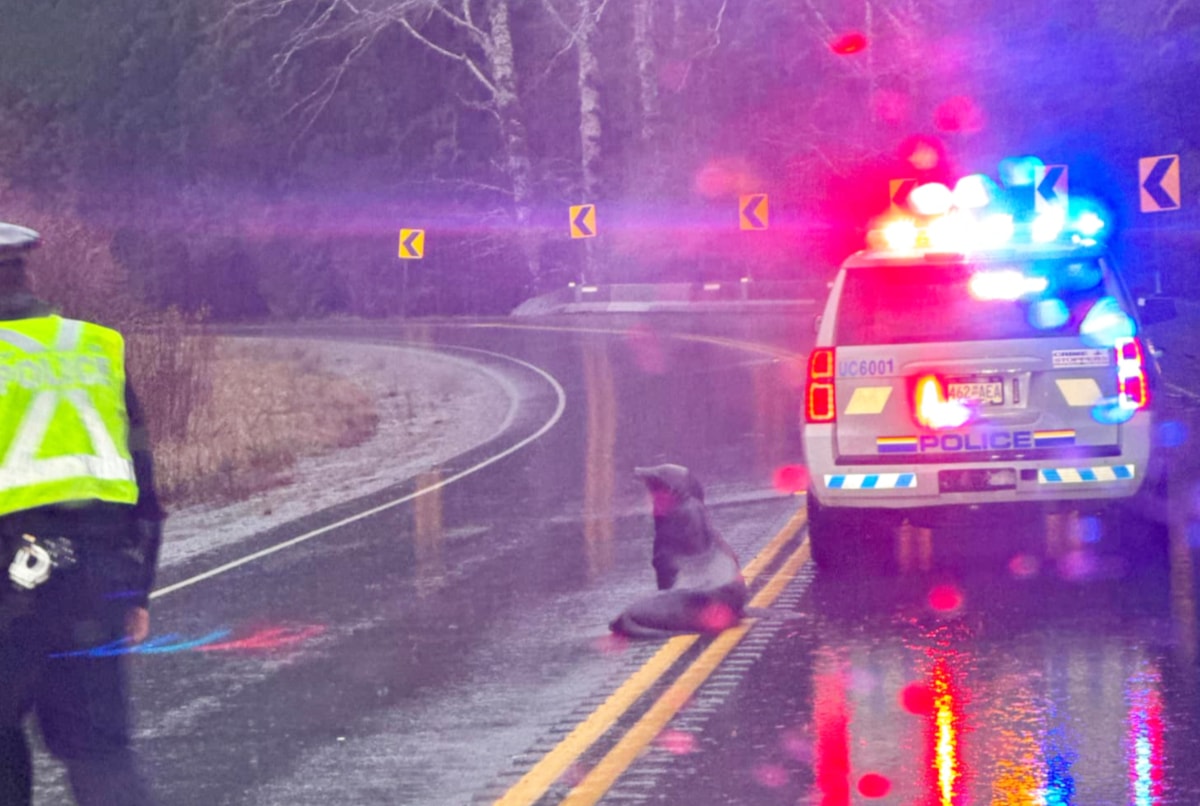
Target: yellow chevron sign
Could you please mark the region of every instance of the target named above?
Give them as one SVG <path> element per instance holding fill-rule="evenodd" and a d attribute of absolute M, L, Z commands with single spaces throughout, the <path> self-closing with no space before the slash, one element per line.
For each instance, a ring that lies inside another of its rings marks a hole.
<path fill-rule="evenodd" d="M 766 230 L 769 225 L 769 207 L 768 194 L 760 193 L 739 196 L 739 222 L 741 230 Z"/>
<path fill-rule="evenodd" d="M 597 233 L 596 224 L 596 209 L 594 204 L 573 205 L 569 209 L 570 233 L 573 239 L 595 237 Z"/>
<path fill-rule="evenodd" d="M 425 231 L 421 229 L 401 229 L 400 234 L 398 256 L 402 259 L 423 259 L 425 240 Z"/>

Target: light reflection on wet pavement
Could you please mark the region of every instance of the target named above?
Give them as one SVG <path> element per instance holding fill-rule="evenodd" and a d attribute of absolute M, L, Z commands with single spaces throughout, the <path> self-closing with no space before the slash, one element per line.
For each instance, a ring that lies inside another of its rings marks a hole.
<path fill-rule="evenodd" d="M 145 752 L 171 803 L 482 803 L 541 757 L 651 656 L 657 645 L 623 645 L 604 638 L 607 620 L 649 584 L 646 507 L 627 470 L 652 458 L 707 469 L 718 525 L 746 562 L 803 500 L 784 496 L 808 483 L 791 438 L 795 383 L 787 364 L 678 343 L 643 328 L 632 336 L 528 337 L 502 346 L 554 368 L 573 394 L 567 420 L 544 440 L 503 465 L 336 535 L 165 600 L 155 616 L 174 639 L 136 658 Z M 803 571 L 780 600 L 796 618 L 758 624 L 618 780 L 602 801 L 704 804 L 1185 804 L 1200 803 L 1194 535 L 1200 500 L 1190 457 L 1180 456 L 1171 549 L 1164 557 L 1113 544 L 1102 521 L 1086 516 L 997 524 L 993 534 L 905 528 L 877 566 L 842 577 Z M 546 804 L 589 775 L 604 743 L 570 762 Z M 414 481 L 430 487 L 462 468 L 461 462 Z M 500 336 L 489 331 L 478 341 L 494 349 Z"/>
<path fill-rule="evenodd" d="M 991 537 L 994 551 L 940 561 L 936 548 L 931 571 L 904 571 L 892 563 L 861 576 L 815 577 L 798 606 L 810 618 L 785 628 L 701 732 L 694 755 L 662 775 L 656 792 L 663 803 L 962 804 L 1194 804 L 1200 801 L 1200 740 L 1195 731 L 1197 680 L 1193 637 L 1181 632 L 1178 574 L 1165 561 L 1147 563 L 1097 546 L 1005 562 L 1007 545 L 1000 533 Z M 619 783 L 612 802 L 622 802 Z M 951 543 L 967 536 L 948 534 Z"/>

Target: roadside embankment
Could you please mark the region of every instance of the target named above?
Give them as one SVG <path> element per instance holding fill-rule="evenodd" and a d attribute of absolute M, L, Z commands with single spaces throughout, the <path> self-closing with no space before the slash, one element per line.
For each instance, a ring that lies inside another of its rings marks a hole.
<path fill-rule="evenodd" d="M 374 434 L 360 443 L 315 455 L 300 456 L 271 488 L 260 491 L 248 499 L 221 505 L 202 504 L 183 507 L 171 513 L 166 525 L 161 565 L 172 565 L 287 522 L 414 477 L 494 437 L 512 402 L 497 380 L 467 359 L 410 347 L 288 339 L 280 347 L 288 351 L 301 347 L 315 357 L 313 365 L 352 380 L 375 401 L 377 422 Z"/>

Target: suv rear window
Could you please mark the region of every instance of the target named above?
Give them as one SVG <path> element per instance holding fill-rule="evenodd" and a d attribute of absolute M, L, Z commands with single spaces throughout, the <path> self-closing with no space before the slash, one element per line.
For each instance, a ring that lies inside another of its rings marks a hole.
<path fill-rule="evenodd" d="M 1084 319 L 1094 310 L 1123 315 L 1121 290 L 1097 258 L 975 263 L 920 263 L 847 268 L 838 308 L 836 342 L 841 345 L 886 344 L 1078 336 Z"/>

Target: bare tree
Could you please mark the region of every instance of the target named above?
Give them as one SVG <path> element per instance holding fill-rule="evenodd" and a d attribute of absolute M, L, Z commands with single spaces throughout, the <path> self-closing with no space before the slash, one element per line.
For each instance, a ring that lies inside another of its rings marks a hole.
<path fill-rule="evenodd" d="M 290 29 L 274 58 L 273 81 L 281 82 L 304 53 L 317 48 L 335 49 L 341 54 L 313 90 L 299 98 L 289 111 L 301 117 L 301 134 L 320 116 L 359 56 L 366 52 L 385 30 L 397 25 L 425 47 L 457 65 L 470 78 L 479 95 L 463 102 L 487 111 L 496 123 L 500 147 L 499 165 L 507 185 L 500 189 L 509 199 L 530 276 L 539 275 L 538 237 L 532 226 L 533 173 L 516 65 L 510 14 L 510 0 L 227 0 L 228 7 L 217 29 L 227 33 L 249 24 L 278 23 Z"/>
<path fill-rule="evenodd" d="M 579 108 L 579 141 L 580 145 L 579 188 L 583 202 L 595 202 L 600 191 L 601 160 L 602 106 L 599 89 L 600 77 L 600 62 L 596 47 L 597 28 L 609 0 L 570 0 L 570 7 L 565 13 L 551 0 L 543 0 L 543 6 L 567 36 L 567 43 L 559 53 L 574 49 L 577 57 L 577 88 Z M 595 279 L 596 271 L 595 243 L 589 240 L 585 246 L 585 262 L 581 277 Z"/>

